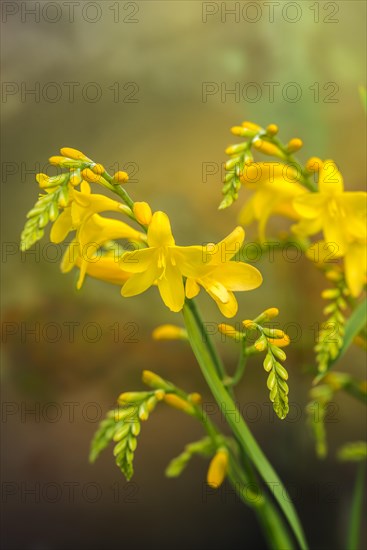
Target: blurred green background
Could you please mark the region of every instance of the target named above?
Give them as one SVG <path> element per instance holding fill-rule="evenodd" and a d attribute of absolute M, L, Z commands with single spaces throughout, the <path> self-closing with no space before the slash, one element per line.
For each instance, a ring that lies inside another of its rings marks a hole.
<path fill-rule="evenodd" d="M 2 160 L 3 376 L 3 543 L 5 549 L 112 548 L 264 548 L 263 538 L 251 512 L 236 500 L 226 485 L 223 491 L 206 493 L 204 482 L 207 464 L 195 459 L 178 481 L 164 478 L 164 466 L 189 442 L 201 436 L 200 428 L 189 418 L 162 405 L 143 427 L 136 456 L 136 471 L 132 484 L 126 484 L 107 450 L 93 467 L 87 461 L 89 443 L 99 421 L 122 390 L 141 388 L 140 375 L 144 367 L 156 371 L 189 391 L 201 391 L 207 403 L 211 401 L 195 360 L 185 344 L 152 342 L 150 333 L 157 324 L 182 320 L 163 307 L 155 288 L 134 299 L 121 299 L 118 288 L 89 279 L 79 293 L 75 289 L 76 273 L 62 276 L 46 239 L 32 252 L 19 254 L 18 241 L 25 217 L 38 195 L 33 173 L 46 169 L 47 158 L 64 146 L 76 147 L 107 167 L 124 167 L 133 175 L 128 187 L 131 195 L 169 213 L 177 243 L 190 244 L 219 240 L 232 230 L 246 191 L 231 209 L 218 213 L 224 148 L 231 142 L 230 127 L 246 119 L 263 124 L 278 123 L 283 141 L 295 136 L 303 138 L 302 161 L 313 155 L 337 160 L 348 190 L 365 188 L 365 119 L 356 90 L 365 82 L 366 3 L 358 1 L 318 2 L 211 2 L 182 1 L 106 2 L 76 2 L 73 13 L 65 2 L 4 2 L 2 44 L 3 88 Z M 314 324 L 323 320 L 320 293 L 326 283 L 305 259 L 290 264 L 279 254 L 273 264 L 265 255 L 255 263 L 265 276 L 262 289 L 239 295 L 240 312 L 235 321 L 253 317 L 268 306 L 280 307 L 282 325 L 297 323 L 302 330 L 289 352 L 291 419 L 282 423 L 269 415 L 265 377 L 259 361 L 253 360 L 237 395 L 246 419 L 293 496 L 312 548 L 343 548 L 356 467 L 336 464 L 335 451 L 344 442 L 364 438 L 366 430 L 364 409 L 349 397 L 339 396 L 327 427 L 330 453 L 322 463 L 316 459 L 304 411 L 312 378 L 306 371 L 313 363 Z M 362 352 L 351 351 L 341 366 L 361 377 L 365 368 Z M 208 323 L 223 321 L 206 294 L 198 299 Z M 236 345 L 217 341 L 230 369 L 236 364 Z M 269 227 L 274 235 L 285 225 L 274 219 Z M 136 342 L 129 342 L 130 323 L 137 327 Z M 255 239 L 255 228 L 248 229 L 247 240 Z M 202 96 L 209 83 L 212 95 Z M 68 337 L 74 322 L 75 339 Z M 295 89 L 301 98 L 293 102 Z M 40 336 L 29 333 L 33 326 Z"/>

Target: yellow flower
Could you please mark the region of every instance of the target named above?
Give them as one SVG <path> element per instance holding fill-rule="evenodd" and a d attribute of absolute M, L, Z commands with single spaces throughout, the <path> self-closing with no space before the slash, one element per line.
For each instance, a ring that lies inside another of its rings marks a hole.
<path fill-rule="evenodd" d="M 245 204 L 239 216 L 239 222 L 244 225 L 248 225 L 255 220 L 259 222 L 258 228 L 260 241 L 266 241 L 265 231 L 268 220 L 272 214 L 276 214 L 284 216 L 294 220 L 300 219 L 292 204 L 294 198 L 306 193 L 304 187 L 296 181 L 297 177 L 296 171 L 294 167 L 279 163 L 270 163 L 262 162 L 260 163 L 253 163 L 245 167 L 243 173 L 240 178 L 242 184 L 246 187 L 255 191 L 255 192 Z"/>
<path fill-rule="evenodd" d="M 76 263 L 80 269 L 80 273 L 77 285 L 77 289 L 81 288 L 86 274 L 89 270 L 90 274 L 94 273 L 105 274 L 104 279 L 109 281 L 116 278 L 116 270 L 114 265 L 110 260 L 106 260 L 102 263 L 99 271 L 97 265 L 97 254 L 100 247 L 107 241 L 118 239 L 143 240 L 145 236 L 125 223 L 117 220 L 102 217 L 98 214 L 93 214 L 86 219 L 79 227 L 75 237 L 69 246 L 65 253 L 61 263 L 61 269 L 63 273 L 69 272 Z M 109 266 L 110 272 L 106 273 L 107 266 Z M 122 282 L 126 277 L 122 276 Z M 94 267 L 90 266 L 94 263 Z"/>
<path fill-rule="evenodd" d="M 252 290 L 260 286 L 262 282 L 262 277 L 259 271 L 254 267 L 248 264 L 238 261 L 229 261 L 238 251 L 244 240 L 245 234 L 243 228 L 237 227 L 233 232 L 217 245 L 213 245 L 213 252 L 210 256 L 212 269 L 208 272 L 200 276 L 188 276 L 186 283 L 186 296 L 193 299 L 200 291 L 200 285 L 204 288 L 217 304 L 222 314 L 227 317 L 232 317 L 237 313 L 238 307 L 238 303 L 232 291 L 243 291 Z"/>
<path fill-rule="evenodd" d="M 131 274 L 123 271 L 120 267 L 119 260 L 114 253 L 110 253 L 103 255 L 96 254 L 91 256 L 89 260 L 86 264 L 86 274 L 92 277 L 112 284 L 121 285 L 131 276 Z M 82 258 L 78 256 L 75 263 L 80 268 L 82 264 Z"/>
<path fill-rule="evenodd" d="M 229 458 L 227 449 L 223 447 L 218 449 L 211 461 L 209 467 L 207 474 L 207 482 L 210 487 L 217 489 L 223 482 L 228 472 Z"/>
<path fill-rule="evenodd" d="M 80 192 L 72 188 L 69 189 L 70 201 L 69 206 L 66 207 L 53 224 L 50 235 L 51 242 L 58 243 L 62 242 L 66 237 L 70 231 L 77 229 L 86 219 L 96 213 L 107 211 L 130 213 L 130 209 L 124 205 L 103 195 L 97 194 L 92 194 L 89 184 L 82 180 Z"/>
<path fill-rule="evenodd" d="M 236 239 L 238 244 L 242 243 L 244 235 L 242 228 L 237 228 L 226 240 L 218 245 L 219 250 L 213 253 L 208 253 L 208 248 L 201 246 L 192 246 L 184 247 L 176 246 L 171 230 L 169 219 L 165 213 L 159 211 L 154 213 L 148 231 L 147 240 L 149 248 L 125 253 L 121 259 L 122 269 L 133 274 L 123 287 L 121 292 L 124 297 L 133 296 L 143 292 L 156 283 L 162 299 L 166 306 L 172 311 L 177 312 L 181 310 L 184 304 L 185 296 L 183 277 L 187 278 L 190 282 L 187 288 L 187 297 L 193 297 L 199 290 L 198 284 L 202 285 L 215 300 L 224 307 L 228 304 L 228 313 L 234 311 L 232 290 L 246 290 L 259 286 L 262 280 L 260 273 L 254 268 L 245 264 L 223 261 L 222 255 L 228 252 L 228 248 Z M 230 253 L 231 257 L 235 254 L 236 250 Z"/>
<path fill-rule="evenodd" d="M 323 163 L 319 175 L 318 192 L 305 194 L 296 198 L 293 202 L 294 208 L 302 219 L 293 228 L 294 232 L 303 236 L 312 235 L 323 231 L 325 243 L 335 243 L 338 248 L 337 255 L 342 256 L 346 253 L 349 243 L 359 240 L 365 240 L 367 236 L 366 225 L 366 202 L 367 194 L 363 192 L 344 192 L 343 178 L 333 161 L 329 160 Z"/>

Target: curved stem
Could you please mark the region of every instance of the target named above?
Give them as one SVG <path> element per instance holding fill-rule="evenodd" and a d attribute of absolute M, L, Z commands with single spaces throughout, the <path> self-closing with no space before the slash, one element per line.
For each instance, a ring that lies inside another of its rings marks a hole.
<path fill-rule="evenodd" d="M 307 544 L 295 509 L 281 481 L 259 446 L 237 408 L 232 398 L 226 390 L 218 374 L 211 354 L 205 342 L 209 339 L 195 305 L 191 300 L 187 300 L 183 309 L 183 314 L 191 345 L 205 379 L 213 395 L 233 433 L 239 442 L 243 451 L 249 458 L 266 484 L 274 490 L 274 496 L 287 519 L 302 550 L 307 550 Z M 206 340 L 202 338 L 206 333 Z"/>

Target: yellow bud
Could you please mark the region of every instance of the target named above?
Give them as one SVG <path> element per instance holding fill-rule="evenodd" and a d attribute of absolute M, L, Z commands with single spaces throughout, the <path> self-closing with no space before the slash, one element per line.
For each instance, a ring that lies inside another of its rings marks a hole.
<path fill-rule="evenodd" d="M 67 157 L 71 159 L 87 162 L 92 162 L 92 160 L 90 159 L 80 151 L 76 149 L 67 147 L 65 147 L 60 149 L 60 152 L 62 156 Z"/>
<path fill-rule="evenodd" d="M 105 171 L 105 168 L 100 164 L 94 164 L 91 168 L 91 169 L 94 173 L 98 175 L 102 175 Z"/>
<path fill-rule="evenodd" d="M 245 320 L 241 322 L 243 323 L 244 328 L 249 329 L 256 329 L 256 323 L 253 322 L 255 321 L 249 320 Z"/>
<path fill-rule="evenodd" d="M 166 394 L 164 398 L 165 402 L 172 407 L 191 415 L 195 415 L 195 410 L 193 406 L 187 401 L 186 401 L 182 398 L 174 394 Z"/>
<path fill-rule="evenodd" d="M 220 333 L 236 340 L 241 339 L 242 336 L 240 332 L 239 332 L 231 325 L 223 323 L 222 323 L 218 325 L 218 329 Z"/>
<path fill-rule="evenodd" d="M 101 181 L 101 175 L 94 172 L 89 168 L 84 168 L 84 170 L 82 170 L 82 175 L 85 180 L 90 182 L 91 183 L 99 183 L 97 182 Z"/>
<path fill-rule="evenodd" d="M 248 144 L 246 143 L 242 143 L 238 144 L 235 144 L 230 146 L 226 148 L 225 153 L 229 155 L 233 155 L 241 152 L 245 150 L 248 146 Z"/>
<path fill-rule="evenodd" d="M 278 126 L 275 124 L 271 124 L 267 126 L 266 131 L 268 135 L 273 136 L 277 134 L 279 130 Z"/>
<path fill-rule="evenodd" d="M 78 170 L 72 173 L 69 180 L 72 186 L 74 186 L 74 187 L 78 185 L 82 182 L 82 177 Z"/>
<path fill-rule="evenodd" d="M 247 128 L 254 131 L 258 132 L 258 131 L 262 130 L 262 127 L 255 123 L 253 123 L 249 121 L 245 121 L 241 123 L 242 127 Z"/>
<path fill-rule="evenodd" d="M 197 405 L 201 403 L 202 401 L 202 397 L 199 393 L 195 392 L 188 395 L 188 398 L 190 402 Z"/>
<path fill-rule="evenodd" d="M 138 222 L 143 225 L 149 225 L 151 221 L 152 217 L 152 211 L 148 203 L 144 202 L 135 202 L 133 206 L 133 212 Z"/>
<path fill-rule="evenodd" d="M 302 148 L 303 144 L 302 140 L 298 138 L 293 138 L 288 142 L 287 147 L 286 146 L 288 152 L 291 153 L 296 152 Z"/>
<path fill-rule="evenodd" d="M 155 398 L 159 401 L 163 400 L 164 396 L 165 396 L 165 392 L 161 389 L 159 389 L 155 391 Z"/>
<path fill-rule="evenodd" d="M 263 153 L 271 156 L 275 156 L 283 159 L 285 157 L 283 153 L 279 148 L 279 147 L 267 141 L 260 139 L 258 139 L 253 142 L 254 147 L 259 151 Z"/>
<path fill-rule="evenodd" d="M 243 137 L 251 137 L 253 136 L 258 132 L 254 130 L 247 127 L 239 126 L 235 126 L 231 128 L 231 133 L 238 136 Z"/>
<path fill-rule="evenodd" d="M 336 282 L 340 281 L 342 278 L 342 273 L 333 269 L 326 272 L 325 275 L 326 278 L 331 281 Z"/>
<path fill-rule="evenodd" d="M 158 392 L 171 391 L 174 389 L 174 386 L 153 372 L 148 370 L 144 370 L 142 376 L 142 381 L 147 385 L 157 390 L 156 395 L 157 397 Z M 162 398 L 163 400 L 164 394 L 163 392 Z M 159 401 L 160 399 L 158 396 L 157 398 Z"/>
<path fill-rule="evenodd" d="M 118 398 L 118 402 L 121 403 L 135 403 L 141 401 L 145 399 L 150 395 L 149 392 L 123 392 Z"/>
<path fill-rule="evenodd" d="M 279 339 L 277 338 L 268 338 L 269 343 L 281 348 L 284 347 L 288 346 L 290 343 L 290 337 L 286 334 L 284 334 L 284 337 Z"/>
<path fill-rule="evenodd" d="M 334 299 L 339 297 L 340 295 L 340 290 L 336 288 L 332 289 L 327 289 L 323 291 L 322 291 L 321 295 L 323 299 Z"/>
<path fill-rule="evenodd" d="M 207 474 L 207 482 L 210 487 L 217 489 L 223 482 L 227 474 L 228 470 L 229 458 L 227 449 L 223 448 L 220 448 L 211 460 Z"/>
<path fill-rule="evenodd" d="M 321 159 L 317 157 L 311 157 L 306 163 L 306 170 L 311 173 L 318 172 L 321 170 L 323 163 Z"/>
<path fill-rule="evenodd" d="M 263 351 L 267 348 L 267 344 L 266 339 L 261 336 L 254 344 L 255 349 L 258 351 Z"/>
<path fill-rule="evenodd" d="M 41 188 L 44 189 L 55 187 L 62 184 L 64 181 L 67 174 L 60 174 L 55 176 L 49 177 L 48 175 L 41 173 L 35 175 L 36 180 Z"/>
<path fill-rule="evenodd" d="M 271 320 L 271 319 L 276 317 L 279 313 L 279 310 L 276 308 L 268 308 L 268 309 L 264 311 L 258 316 L 254 319 L 255 324 L 256 323 L 261 324 L 265 321 Z"/>
<path fill-rule="evenodd" d="M 73 168 L 77 168 L 80 167 L 81 161 L 63 157 L 64 156 L 53 156 L 49 158 L 50 165 L 51 164 L 57 166 Z"/>
<path fill-rule="evenodd" d="M 268 308 L 268 309 L 264 311 L 264 316 L 265 314 L 268 320 L 269 318 L 269 320 L 278 316 L 279 312 L 278 308 Z"/>
<path fill-rule="evenodd" d="M 113 182 L 111 183 L 118 184 L 123 184 L 127 182 L 129 178 L 128 174 L 126 172 L 122 171 L 119 171 L 115 173 L 113 177 Z"/>
<path fill-rule="evenodd" d="M 170 324 L 160 325 L 160 326 L 156 327 L 152 333 L 152 338 L 155 340 L 174 340 L 178 339 L 185 340 L 187 339 L 187 334 L 186 330 L 178 326 Z"/>

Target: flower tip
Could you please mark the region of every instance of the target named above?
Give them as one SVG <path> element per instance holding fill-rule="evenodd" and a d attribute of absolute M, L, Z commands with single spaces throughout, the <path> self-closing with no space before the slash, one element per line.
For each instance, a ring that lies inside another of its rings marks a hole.
<path fill-rule="evenodd" d="M 207 474 L 207 482 L 210 487 L 217 489 L 223 482 L 227 474 L 228 470 L 229 457 L 227 449 L 223 447 L 218 449 L 211 461 L 209 467 Z"/>
<path fill-rule="evenodd" d="M 126 183 L 129 179 L 127 172 L 123 171 L 117 171 L 113 176 L 112 183 L 115 184 L 122 184 Z"/>
<path fill-rule="evenodd" d="M 86 162 L 92 162 L 85 154 L 78 150 L 73 148 L 68 147 L 64 147 L 60 149 L 60 152 L 63 157 L 66 157 L 71 159 L 78 160 Z"/>
<path fill-rule="evenodd" d="M 303 145 L 303 141 L 300 139 L 298 138 L 294 138 L 290 140 L 287 145 L 287 151 L 290 153 L 296 152 L 301 149 Z"/>
<path fill-rule="evenodd" d="M 279 129 L 277 125 L 275 124 L 269 124 L 266 129 L 267 134 L 271 136 L 275 136 L 278 133 Z"/>
<path fill-rule="evenodd" d="M 141 224 L 147 226 L 149 225 L 152 219 L 152 211 L 148 203 L 144 202 L 135 202 L 133 206 L 133 212 L 137 221 Z"/>
<path fill-rule="evenodd" d="M 317 173 L 321 170 L 323 163 L 321 159 L 317 157 L 310 157 L 306 163 L 306 170 L 310 173 Z"/>

